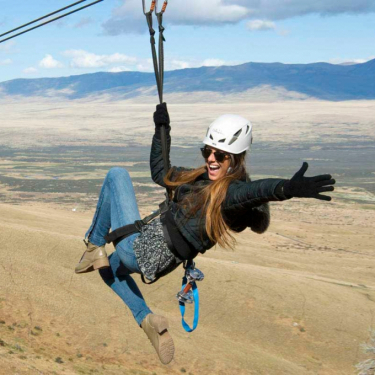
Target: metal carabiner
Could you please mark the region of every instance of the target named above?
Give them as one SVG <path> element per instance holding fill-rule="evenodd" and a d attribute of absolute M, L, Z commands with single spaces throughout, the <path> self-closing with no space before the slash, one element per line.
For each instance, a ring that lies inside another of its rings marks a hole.
<path fill-rule="evenodd" d="M 160 12 L 158 12 L 158 1 L 156 1 L 155 12 L 156 15 L 161 14 L 163 14 L 164 13 L 166 9 L 168 4 L 168 0 L 164 0 L 164 2 Z"/>
<path fill-rule="evenodd" d="M 185 274 L 184 281 L 185 279 L 185 284 L 182 290 L 177 293 L 176 297 L 180 303 L 186 303 L 193 304 L 194 300 L 192 289 L 196 281 L 201 281 L 205 278 L 203 272 L 196 268 L 195 267 L 195 262 L 191 260 L 191 262 L 185 269 Z"/>
<path fill-rule="evenodd" d="M 151 1 L 150 10 L 148 11 L 146 11 L 146 7 L 145 0 L 142 0 L 143 7 L 143 11 L 144 15 L 151 14 L 152 14 L 155 9 L 156 9 L 157 5 L 157 0 L 153 0 Z"/>

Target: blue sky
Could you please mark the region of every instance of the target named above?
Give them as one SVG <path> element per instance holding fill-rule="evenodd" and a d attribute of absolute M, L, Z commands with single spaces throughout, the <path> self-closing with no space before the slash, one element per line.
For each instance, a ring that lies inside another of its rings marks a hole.
<path fill-rule="evenodd" d="M 375 0 L 261 0 L 170 0 L 165 16 L 166 58 L 166 70 L 207 65 L 238 64 L 251 61 L 259 62 L 308 63 L 322 61 L 335 63 L 348 62 L 363 62 L 375 57 Z M 150 56 L 149 38 L 140 0 L 104 0 L 103 2 L 76 14 L 0 45 L 0 81 L 21 78 L 52 77 L 106 71 L 116 72 L 129 70 L 152 71 Z M 63 0 L 0 0 L 0 33 L 74 2 Z M 88 0 L 83 5 L 94 1 Z"/>

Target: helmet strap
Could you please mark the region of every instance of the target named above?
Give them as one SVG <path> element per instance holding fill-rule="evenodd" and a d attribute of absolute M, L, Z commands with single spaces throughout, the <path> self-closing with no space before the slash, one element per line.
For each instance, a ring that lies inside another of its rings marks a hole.
<path fill-rule="evenodd" d="M 226 173 L 227 175 L 231 173 L 232 173 L 233 169 L 235 169 L 231 167 L 233 166 L 234 167 L 235 162 L 234 160 L 234 156 L 231 154 L 229 154 L 231 159 L 231 163 Z"/>

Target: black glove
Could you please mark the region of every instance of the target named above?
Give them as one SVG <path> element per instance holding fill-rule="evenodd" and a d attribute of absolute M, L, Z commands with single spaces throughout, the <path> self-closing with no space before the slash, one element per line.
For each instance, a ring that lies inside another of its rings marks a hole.
<path fill-rule="evenodd" d="M 331 185 L 334 185 L 336 181 L 329 174 L 316 176 L 312 177 L 304 177 L 305 172 L 308 168 L 308 163 L 304 162 L 300 170 L 293 176 L 291 180 L 286 181 L 283 186 L 283 192 L 285 196 L 290 197 L 314 198 L 322 200 L 331 201 L 331 196 L 321 195 L 322 192 L 334 191 L 334 187 Z"/>
<path fill-rule="evenodd" d="M 154 122 L 156 127 L 159 127 L 163 125 L 166 127 L 169 127 L 170 123 L 169 115 L 168 112 L 167 108 L 167 104 L 165 102 L 161 104 L 158 104 L 156 107 L 156 112 L 154 112 Z"/>

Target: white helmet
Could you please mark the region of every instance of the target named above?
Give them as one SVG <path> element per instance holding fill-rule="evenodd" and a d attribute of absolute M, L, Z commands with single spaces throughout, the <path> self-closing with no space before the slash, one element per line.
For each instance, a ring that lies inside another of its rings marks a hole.
<path fill-rule="evenodd" d="M 249 149 L 252 142 L 252 124 L 246 119 L 238 115 L 226 114 L 216 119 L 208 128 L 205 138 L 202 142 L 205 144 L 233 154 L 239 154 Z"/>

